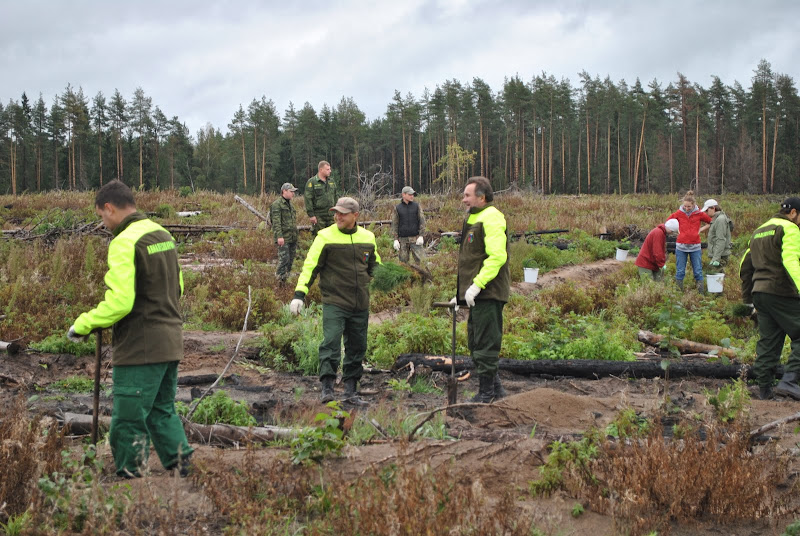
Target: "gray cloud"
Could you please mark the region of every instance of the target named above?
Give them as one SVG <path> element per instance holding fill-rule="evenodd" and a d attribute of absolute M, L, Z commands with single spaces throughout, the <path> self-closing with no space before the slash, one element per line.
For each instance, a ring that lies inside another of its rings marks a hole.
<path fill-rule="evenodd" d="M 389 3 L 349 0 L 337 3 L 316 1 L 298 3 L 254 2 L 242 5 L 211 1 L 143 2 L 127 5 L 89 0 L 68 3 L 39 1 L 6 4 L 0 26 L 0 100 L 18 99 L 24 90 L 32 100 L 42 92 L 47 104 L 69 84 L 82 87 L 89 99 L 100 90 L 109 97 L 117 87 L 128 99 L 139 85 L 168 116 L 178 115 L 194 133 L 208 122 L 224 131 L 237 108 L 266 95 L 282 115 L 291 100 L 298 109 L 307 101 L 319 111 L 324 103 L 333 108 L 343 96 L 352 97 L 371 120 L 384 114 L 395 90 L 418 96 L 451 78 L 466 83 L 479 76 L 498 92 L 505 78 L 517 74 L 525 81 L 543 72 L 577 83 L 579 72 L 632 84 L 638 76 L 644 85 L 656 78 L 665 87 L 681 72 L 691 81 L 708 87 L 714 74 L 730 85 L 737 79 L 746 88 L 760 59 L 770 60 L 774 71 L 796 77 L 800 41 L 795 28 L 800 6 L 788 1 L 652 1 L 497 2 L 474 0 L 413 0 Z"/>

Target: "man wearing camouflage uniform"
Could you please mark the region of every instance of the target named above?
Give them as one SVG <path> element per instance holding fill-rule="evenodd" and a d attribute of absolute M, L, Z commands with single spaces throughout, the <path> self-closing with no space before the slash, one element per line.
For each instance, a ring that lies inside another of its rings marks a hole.
<path fill-rule="evenodd" d="M 296 212 L 291 202 L 297 190 L 291 183 L 284 183 L 281 188 L 281 195 L 271 204 L 270 214 L 274 237 L 278 248 L 278 264 L 276 272 L 280 285 L 285 285 L 293 263 L 296 252 L 298 234 L 296 224 Z"/>
<path fill-rule="evenodd" d="M 331 172 L 331 165 L 326 161 L 320 161 L 318 165 L 318 174 L 308 180 L 304 192 L 305 209 L 312 225 L 312 236 L 315 237 L 320 230 L 334 224 L 334 218 L 330 210 L 336 203 L 337 199 L 336 186 L 334 181 L 330 178 Z"/>

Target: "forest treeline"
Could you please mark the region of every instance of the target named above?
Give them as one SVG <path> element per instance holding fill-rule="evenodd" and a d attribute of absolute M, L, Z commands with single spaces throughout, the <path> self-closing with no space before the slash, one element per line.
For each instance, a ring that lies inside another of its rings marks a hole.
<path fill-rule="evenodd" d="M 724 192 L 761 193 L 797 191 L 800 168 L 800 100 L 792 77 L 774 72 L 768 60 L 760 60 L 747 89 L 737 82 L 727 86 L 715 75 L 707 88 L 680 74 L 664 87 L 655 79 L 643 87 L 638 78 L 633 85 L 580 73 L 578 85 L 543 73 L 524 81 L 520 76 L 509 77 L 498 91 L 477 77 L 470 84 L 451 79 L 418 97 L 396 91 L 383 116 L 369 122 L 353 98 L 343 98 L 334 108 L 324 104 L 318 112 L 308 102 L 298 109 L 291 103 L 282 115 L 266 95 L 236 109 L 224 129 L 210 124 L 192 134 L 178 116 L 169 116 L 138 87 L 128 99 L 117 90 L 109 97 L 100 92 L 91 98 L 70 84 L 48 104 L 41 95 L 34 102 L 27 95 L 0 101 L 0 192 L 13 194 L 55 189 L 91 189 L 118 176 L 134 188 L 205 189 L 264 195 L 288 181 L 302 187 L 323 158 L 332 164 L 334 175 L 349 192 L 365 184 L 391 194 L 408 184 L 425 193 L 457 190 L 468 176 L 479 174 L 489 177 L 497 190 L 515 186 L 543 193 L 589 193 L 676 192 L 690 188 L 707 195 Z"/>

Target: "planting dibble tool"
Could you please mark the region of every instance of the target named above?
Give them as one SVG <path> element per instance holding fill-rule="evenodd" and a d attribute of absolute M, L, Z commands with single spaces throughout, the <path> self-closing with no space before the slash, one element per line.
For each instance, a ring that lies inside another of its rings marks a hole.
<path fill-rule="evenodd" d="M 458 382 L 455 375 L 456 347 L 456 315 L 458 306 L 456 304 L 448 302 L 434 302 L 432 307 L 450 308 L 452 315 L 452 346 L 451 369 L 451 373 L 447 383 L 447 395 L 448 405 L 452 405 L 457 402 Z"/>
<path fill-rule="evenodd" d="M 95 363 L 93 397 L 93 410 L 92 419 L 91 438 L 93 446 L 97 444 L 98 436 L 99 401 L 100 385 L 101 356 L 102 354 L 102 328 L 94 330 L 94 333 L 96 338 Z"/>

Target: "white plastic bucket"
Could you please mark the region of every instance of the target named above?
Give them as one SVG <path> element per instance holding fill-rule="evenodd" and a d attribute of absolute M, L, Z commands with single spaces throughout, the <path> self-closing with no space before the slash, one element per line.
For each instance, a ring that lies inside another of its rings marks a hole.
<path fill-rule="evenodd" d="M 536 283 L 538 279 L 539 268 L 527 268 L 527 267 L 523 269 L 524 271 L 524 282 L 529 283 Z"/>
<path fill-rule="evenodd" d="M 724 276 L 723 272 L 718 274 L 706 274 L 707 288 L 709 293 L 719 293 L 723 292 L 723 282 Z"/>
<path fill-rule="evenodd" d="M 624 261 L 627 259 L 628 251 L 628 250 L 617 248 L 616 251 L 616 260 L 620 261 Z"/>

